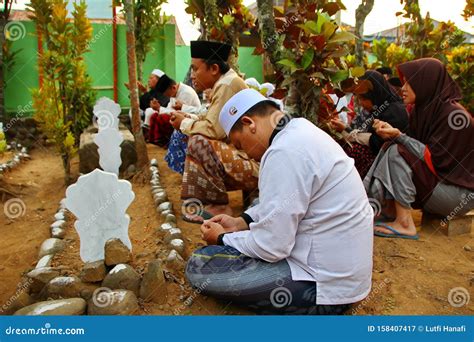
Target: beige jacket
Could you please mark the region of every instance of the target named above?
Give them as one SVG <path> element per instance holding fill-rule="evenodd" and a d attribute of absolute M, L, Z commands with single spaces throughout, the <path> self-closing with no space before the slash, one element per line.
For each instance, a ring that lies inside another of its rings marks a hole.
<path fill-rule="evenodd" d="M 226 136 L 224 131 L 219 123 L 219 115 L 222 108 L 227 101 L 235 94 L 241 90 L 248 88 L 242 78 L 238 76 L 234 70 L 231 69 L 222 76 L 215 84 L 213 88 L 213 96 L 207 112 L 202 115 L 198 120 L 190 118 L 186 118 L 182 120 L 180 127 L 181 132 L 187 135 L 192 135 L 199 134 L 215 140 L 225 140 Z"/>

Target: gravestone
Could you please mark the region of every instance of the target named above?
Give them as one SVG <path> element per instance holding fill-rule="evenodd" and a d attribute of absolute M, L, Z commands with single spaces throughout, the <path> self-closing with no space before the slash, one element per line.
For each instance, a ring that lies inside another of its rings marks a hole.
<path fill-rule="evenodd" d="M 135 164 L 137 160 L 134 138 L 132 134 L 120 123 L 118 116 L 121 111 L 120 106 L 110 99 L 103 97 L 97 101 L 93 111 L 94 113 L 93 125 L 82 133 L 80 138 L 79 155 L 79 168 L 81 173 L 88 173 L 100 166 L 103 170 L 117 174 L 126 171 L 130 166 Z M 101 159 L 99 158 L 100 148 L 108 152 L 103 154 Z"/>
<path fill-rule="evenodd" d="M 132 247 L 128 233 L 128 229 L 130 221 L 130 217 L 126 214 L 126 210 L 133 200 L 135 196 L 128 181 L 118 179 L 117 175 L 97 169 L 90 173 L 82 176 L 78 180 L 76 184 L 69 186 L 66 192 L 66 208 L 74 214 L 77 219 L 74 225 L 80 237 L 80 253 L 81 259 L 85 262 L 94 262 L 105 258 L 104 251 L 105 244 L 108 239 L 119 238 L 131 251 Z"/>

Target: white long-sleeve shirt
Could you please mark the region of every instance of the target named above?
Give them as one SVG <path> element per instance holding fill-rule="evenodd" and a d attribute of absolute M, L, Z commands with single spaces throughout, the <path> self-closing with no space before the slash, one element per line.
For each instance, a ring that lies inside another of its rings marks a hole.
<path fill-rule="evenodd" d="M 167 113 L 167 114 L 176 110 L 173 107 L 178 99 L 179 101 L 188 107 L 195 108 L 200 108 L 201 103 L 197 94 L 195 90 L 191 87 L 181 82 L 180 83 L 175 97 L 172 98 L 171 97 L 167 107 L 160 107 L 160 114 Z"/>
<path fill-rule="evenodd" d="M 361 180 L 354 166 L 354 162 L 330 136 L 305 119 L 292 119 L 284 129 L 275 136 L 269 148 L 262 157 L 259 176 L 260 203 L 254 207 L 249 208 L 246 212 L 253 220 L 248 230 L 226 234 L 223 242 L 250 257 L 262 259 L 269 262 L 275 262 L 286 259 L 290 267 L 293 281 L 315 281 L 317 288 L 316 304 L 348 304 L 361 300 L 367 296 L 371 289 L 373 237 L 373 211 L 370 205 Z"/>

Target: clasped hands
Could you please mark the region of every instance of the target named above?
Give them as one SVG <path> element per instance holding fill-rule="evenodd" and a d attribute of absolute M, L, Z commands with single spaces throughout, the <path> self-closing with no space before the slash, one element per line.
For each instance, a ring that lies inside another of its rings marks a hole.
<path fill-rule="evenodd" d="M 228 233 L 240 231 L 249 229 L 246 223 L 243 218 L 239 217 L 232 217 L 228 215 L 224 214 L 220 214 L 213 217 L 209 220 L 205 220 L 201 227 L 201 231 L 203 240 L 207 242 L 208 245 L 213 245 L 217 244 L 217 240 L 219 236 L 224 233 Z"/>

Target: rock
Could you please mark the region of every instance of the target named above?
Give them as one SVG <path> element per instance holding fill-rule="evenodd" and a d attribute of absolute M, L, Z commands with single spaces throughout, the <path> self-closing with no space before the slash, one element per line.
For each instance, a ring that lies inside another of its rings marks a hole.
<path fill-rule="evenodd" d="M 132 315 L 137 313 L 139 309 L 137 297 L 132 291 L 124 290 L 112 290 L 96 294 L 88 301 L 88 315 Z"/>
<path fill-rule="evenodd" d="M 80 145 L 78 153 L 79 155 L 79 172 L 85 174 L 90 172 L 97 168 L 100 168 L 99 162 L 98 147 L 93 140 L 95 135 L 93 132 L 84 131 L 80 137 Z M 127 170 L 130 165 L 136 164 L 137 160 L 137 154 L 136 152 L 134 138 L 131 132 L 127 129 L 119 129 L 124 139 L 120 146 L 121 148 L 121 157 L 122 163 L 119 170 L 121 174 Z"/>
<path fill-rule="evenodd" d="M 168 214 L 165 219 L 165 223 L 176 224 L 176 216 L 172 214 Z"/>
<path fill-rule="evenodd" d="M 166 233 L 167 232 L 171 229 L 175 227 L 175 225 L 168 223 L 163 223 L 160 227 L 160 229 L 161 231 Z"/>
<path fill-rule="evenodd" d="M 468 245 L 466 245 L 463 247 L 465 251 L 472 251 L 472 247 Z"/>
<path fill-rule="evenodd" d="M 64 228 L 65 222 L 64 220 L 59 220 L 55 221 L 52 225 L 51 223 L 51 229 L 56 228 Z"/>
<path fill-rule="evenodd" d="M 184 241 L 180 239 L 172 239 L 169 244 L 171 248 L 175 250 L 182 256 L 184 255 Z"/>
<path fill-rule="evenodd" d="M 168 199 L 167 195 L 163 192 L 161 192 L 156 194 L 152 197 L 154 198 L 155 205 L 159 205 L 167 201 Z"/>
<path fill-rule="evenodd" d="M 134 175 L 132 174 L 136 173 L 136 166 L 133 164 L 129 165 L 129 166 L 126 171 L 129 175 Z"/>
<path fill-rule="evenodd" d="M 173 213 L 169 210 L 164 210 L 166 211 L 162 211 L 160 217 L 161 215 L 161 219 L 164 220 L 166 219 L 167 215 L 169 215 Z"/>
<path fill-rule="evenodd" d="M 51 232 L 51 236 L 54 238 L 63 239 L 65 237 L 66 233 L 66 231 L 64 229 L 55 227 L 56 228 L 52 228 Z"/>
<path fill-rule="evenodd" d="M 128 263 L 131 259 L 131 253 L 127 246 L 118 238 L 113 238 L 115 239 L 110 239 L 106 242 L 105 247 L 105 265 L 110 266 L 115 265 L 123 263 Z"/>
<path fill-rule="evenodd" d="M 160 182 L 159 179 L 151 179 L 150 182 L 151 185 L 154 186 L 160 186 Z"/>
<path fill-rule="evenodd" d="M 47 283 L 54 278 L 59 277 L 60 273 L 58 269 L 50 267 L 44 267 L 40 268 L 36 268 L 25 275 L 31 280 L 31 291 L 35 293 L 40 292 Z"/>
<path fill-rule="evenodd" d="M 24 290 L 18 292 L 18 291 L 3 305 L 1 311 L 0 309 L 0 313 L 6 315 L 10 315 L 22 308 L 30 305 L 34 303 L 34 301 L 28 293 Z"/>
<path fill-rule="evenodd" d="M 153 158 L 155 159 L 151 159 L 150 164 L 152 166 L 158 167 L 158 163 L 157 159 Z"/>
<path fill-rule="evenodd" d="M 51 266 L 52 260 L 54 256 L 54 254 L 48 254 L 41 258 L 40 259 L 36 265 L 35 269 L 36 268 L 37 269 L 45 267 L 47 267 Z"/>
<path fill-rule="evenodd" d="M 51 299 L 67 298 L 82 297 L 86 299 L 90 298 L 93 292 L 93 288 L 86 284 L 82 283 L 78 277 L 72 276 L 60 276 L 52 279 L 48 282 L 41 292 L 40 295 L 41 298 L 53 298 Z"/>
<path fill-rule="evenodd" d="M 64 241 L 60 239 L 54 238 L 50 238 L 45 240 L 42 244 L 40 248 L 39 254 L 39 258 L 41 258 L 46 255 L 51 254 L 53 254 L 64 249 L 65 245 Z"/>
<path fill-rule="evenodd" d="M 161 212 L 168 210 L 172 210 L 172 206 L 171 202 L 164 202 L 160 204 L 157 209 Z"/>
<path fill-rule="evenodd" d="M 98 261 L 86 263 L 85 264 L 82 269 L 80 276 L 81 280 L 85 282 L 98 282 L 102 281 L 105 277 L 107 273 L 106 268 L 104 262 L 104 260 L 100 260 Z"/>
<path fill-rule="evenodd" d="M 64 212 L 57 212 L 54 216 L 55 220 L 65 220 L 65 217 Z"/>
<path fill-rule="evenodd" d="M 61 209 L 65 209 L 66 207 L 66 198 L 64 198 L 60 201 L 60 205 L 59 208 Z"/>
<path fill-rule="evenodd" d="M 129 290 L 133 292 L 138 295 L 139 291 L 140 283 L 140 276 L 131 266 L 124 264 L 118 264 L 107 274 L 102 283 L 102 286 L 112 289 L 124 289 Z"/>
<path fill-rule="evenodd" d="M 87 303 L 84 299 L 80 298 L 68 298 L 70 299 L 65 299 L 46 301 L 30 305 L 19 310 L 14 313 L 14 315 L 77 315 L 81 315 L 85 313 Z"/>
<path fill-rule="evenodd" d="M 140 288 L 140 298 L 144 299 L 145 302 L 151 302 L 159 304 L 164 304 L 167 300 L 167 294 L 166 283 L 160 261 L 158 260 L 154 260 L 149 263 L 146 271 L 143 277 Z"/>
<path fill-rule="evenodd" d="M 181 272 L 183 271 L 185 266 L 185 262 L 183 258 L 179 255 L 177 251 L 173 249 L 170 252 L 166 259 L 166 267 L 175 271 Z"/>
<path fill-rule="evenodd" d="M 167 232 L 164 239 L 165 243 L 169 243 L 174 239 L 182 239 L 183 238 L 181 229 L 177 228 L 172 228 L 167 231 Z"/>

